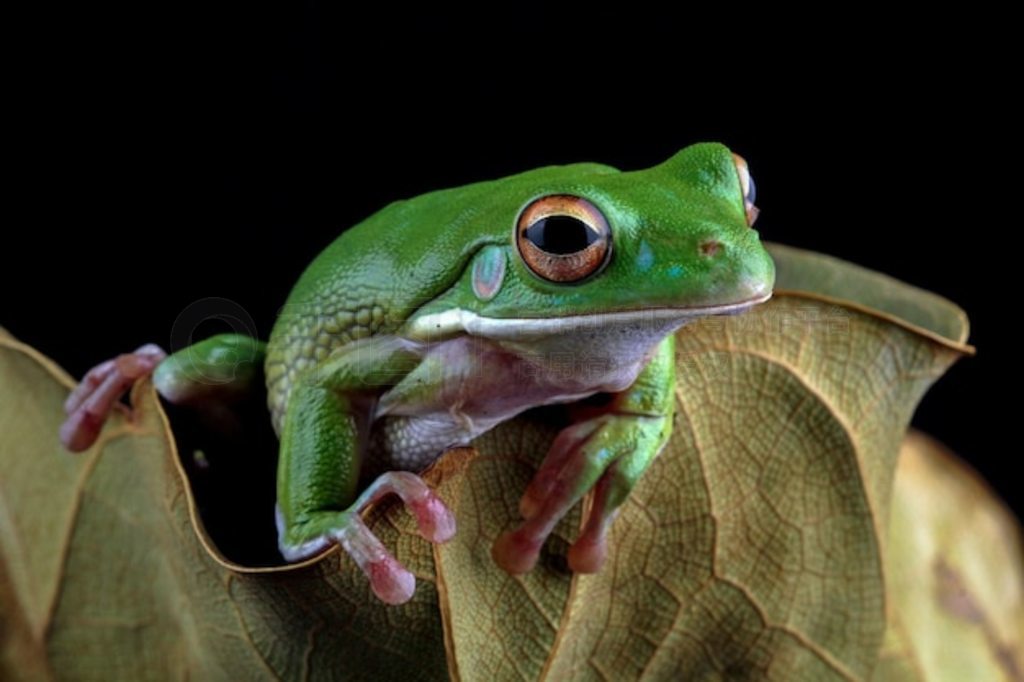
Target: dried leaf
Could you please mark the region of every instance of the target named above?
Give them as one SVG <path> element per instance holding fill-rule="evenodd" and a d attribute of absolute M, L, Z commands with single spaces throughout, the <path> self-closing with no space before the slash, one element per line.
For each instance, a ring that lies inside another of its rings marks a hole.
<path fill-rule="evenodd" d="M 76 458 L 62 451 L 55 435 L 69 378 L 39 355 L 10 338 L 0 337 L 0 675 L 5 679 L 446 679 L 639 679 L 746 677 L 781 679 L 867 679 L 875 669 L 887 622 L 883 561 L 898 555 L 886 547 L 896 456 L 913 408 L 923 391 L 965 351 L 966 320 L 957 308 L 939 298 L 832 259 L 777 246 L 780 294 L 772 302 L 738 318 L 704 320 L 679 333 L 678 415 L 672 441 L 627 502 L 613 529 L 610 563 L 596 576 L 575 576 L 565 569 L 564 553 L 581 520 L 578 508 L 559 526 L 534 572 L 514 579 L 504 574 L 490 560 L 490 543 L 514 522 L 517 499 L 557 429 L 547 414 L 532 414 L 503 425 L 465 449 L 449 453 L 426 475 L 457 514 L 460 531 L 452 542 L 435 548 L 419 538 L 407 513 L 388 502 L 370 512 L 369 524 L 420 579 L 414 601 L 399 608 L 380 605 L 349 561 L 335 551 L 299 566 L 244 568 L 222 557 L 206 533 L 162 411 L 148 382 L 135 388 L 135 421 L 115 418 L 96 447 Z"/>

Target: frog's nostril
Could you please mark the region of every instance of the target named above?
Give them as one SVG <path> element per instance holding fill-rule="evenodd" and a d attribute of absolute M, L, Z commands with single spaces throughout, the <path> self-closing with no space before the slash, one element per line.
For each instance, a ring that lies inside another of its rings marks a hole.
<path fill-rule="evenodd" d="M 715 257 L 722 249 L 722 243 L 716 240 L 707 240 L 699 243 L 699 250 L 701 255 L 705 257 Z"/>

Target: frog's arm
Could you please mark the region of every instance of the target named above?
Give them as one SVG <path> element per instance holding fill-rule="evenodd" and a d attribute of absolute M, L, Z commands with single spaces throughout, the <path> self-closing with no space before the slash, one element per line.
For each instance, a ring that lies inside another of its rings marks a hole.
<path fill-rule="evenodd" d="M 388 337 L 371 337 L 305 373 L 288 397 L 282 434 L 278 472 L 278 508 L 279 548 L 286 559 L 293 561 L 316 554 L 332 543 L 338 543 L 366 574 L 376 595 L 387 603 L 401 603 L 413 596 L 415 578 L 394 558 L 364 524 L 359 513 L 372 502 L 388 494 L 397 494 L 416 517 L 421 534 L 430 541 L 443 542 L 455 534 L 454 518 L 441 501 L 418 476 L 407 472 L 387 472 L 376 479 L 357 499 L 356 494 L 361 465 L 359 457 L 366 440 L 377 394 L 416 367 L 421 358 L 407 350 L 399 340 Z"/>
<path fill-rule="evenodd" d="M 525 520 L 518 528 L 501 536 L 493 548 L 494 560 L 507 571 L 516 574 L 528 572 L 537 561 L 540 548 L 559 520 L 590 490 L 594 490 L 593 504 L 584 528 L 569 552 L 569 565 L 576 572 L 597 572 L 605 559 L 607 530 L 617 511 L 643 473 L 666 444 L 671 433 L 675 384 L 674 337 L 670 335 L 659 344 L 653 357 L 629 389 L 619 394 L 601 414 L 566 428 L 558 435 L 520 502 L 520 511 Z"/>
<path fill-rule="evenodd" d="M 87 449 L 96 441 L 103 425 L 111 412 L 122 407 L 119 399 L 139 379 L 154 372 L 154 383 L 159 393 L 173 404 L 206 403 L 227 405 L 251 393 L 254 384 L 262 380 L 262 368 L 266 350 L 265 343 L 243 335 L 221 334 L 201 341 L 169 356 L 156 344 L 148 344 L 131 353 L 124 354 L 95 366 L 84 377 L 81 383 L 71 392 L 64 405 L 67 418 L 60 430 L 60 438 L 67 449 L 77 452 Z"/>

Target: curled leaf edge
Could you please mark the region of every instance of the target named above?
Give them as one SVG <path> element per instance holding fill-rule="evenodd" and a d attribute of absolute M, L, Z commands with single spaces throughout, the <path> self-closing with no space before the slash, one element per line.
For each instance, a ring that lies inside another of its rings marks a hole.
<path fill-rule="evenodd" d="M 201 546 L 216 563 L 226 569 L 239 574 L 282 574 L 308 569 L 333 556 L 342 550 L 334 544 L 319 554 L 299 562 L 272 566 L 248 566 L 231 561 L 219 551 L 206 529 L 198 509 L 191 484 L 183 465 L 168 415 L 161 405 L 152 381 L 148 377 L 134 385 L 129 398 L 134 410 L 145 410 L 152 406 L 155 410 L 171 455 L 172 463 L 185 492 L 190 522 Z M 939 345 L 969 356 L 975 353 L 974 347 L 961 340 L 950 339 L 936 332 L 909 322 L 893 314 L 851 300 L 800 290 L 777 289 L 773 296 L 800 298 L 843 307 L 897 326 Z M 70 375 L 54 361 L 35 349 L 5 332 L 0 335 L 0 346 L 26 354 L 48 371 L 56 380 L 70 390 L 77 384 Z M 447 461 L 461 451 L 463 459 L 468 451 L 475 453 L 473 447 L 451 449 L 444 453 L 421 474 L 428 483 L 435 486 L 444 478 L 464 468 Z M 109 440 L 133 433 L 122 429 L 112 430 L 108 427 L 91 449 L 102 449 Z M 380 505 L 392 504 L 386 499 L 371 504 L 363 513 L 364 518 L 370 517 Z M 947 302 L 955 310 L 962 312 L 955 304 Z M 963 327 L 964 338 L 967 333 L 966 323 Z"/>

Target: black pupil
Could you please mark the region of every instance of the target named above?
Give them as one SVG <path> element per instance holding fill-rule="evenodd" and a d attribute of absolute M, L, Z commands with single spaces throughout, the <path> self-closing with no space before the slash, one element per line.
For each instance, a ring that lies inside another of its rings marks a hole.
<path fill-rule="evenodd" d="M 545 252 L 557 255 L 563 255 L 575 253 L 583 250 L 598 239 L 598 235 L 583 222 L 573 217 L 554 215 L 536 221 L 524 231 L 524 236 L 538 248 Z"/>

